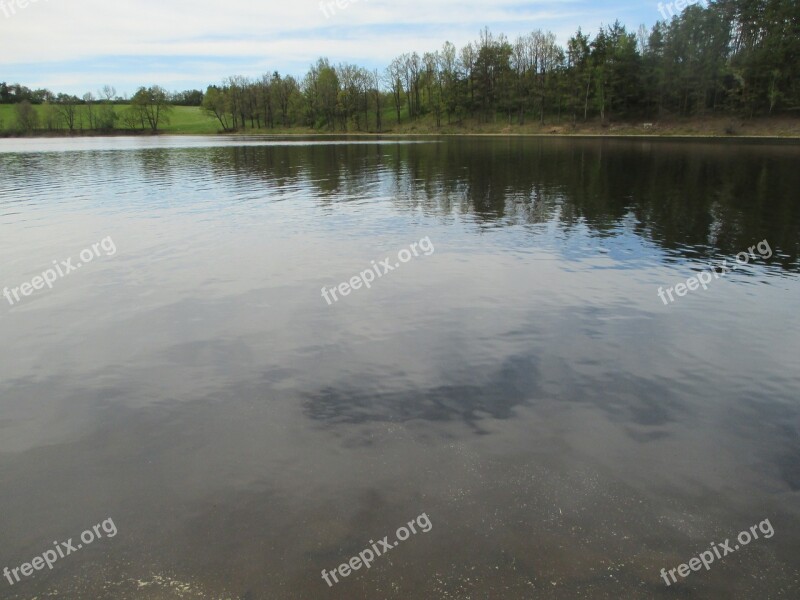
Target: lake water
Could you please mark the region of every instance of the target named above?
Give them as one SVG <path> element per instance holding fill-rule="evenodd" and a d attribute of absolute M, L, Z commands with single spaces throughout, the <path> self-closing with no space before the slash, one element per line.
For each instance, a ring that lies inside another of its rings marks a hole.
<path fill-rule="evenodd" d="M 9 294 L 0 301 L 0 568 L 17 569 L 19 581 L 0 575 L 0 598 L 207 599 L 794 598 L 800 597 L 800 145 L 712 141 L 517 138 L 335 139 L 156 137 L 0 141 L 0 284 Z M 103 522 L 91 542 L 27 576 L 18 567 Z M 662 575 L 728 539 L 732 553 L 667 585 Z M 337 568 L 386 537 L 392 550 L 348 573 Z M 759 538 L 733 551 L 738 533 L 753 526 Z M 394 546 L 398 528 L 416 519 L 416 532 Z M 339 575 L 327 584 L 322 569 Z"/>

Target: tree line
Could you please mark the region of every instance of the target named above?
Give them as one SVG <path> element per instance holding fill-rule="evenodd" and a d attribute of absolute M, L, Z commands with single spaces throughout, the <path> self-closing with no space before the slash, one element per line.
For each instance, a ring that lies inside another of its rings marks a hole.
<path fill-rule="evenodd" d="M 325 57 L 318 60 L 300 80 L 277 72 L 254 79 L 234 75 L 206 90 L 169 94 L 157 86 L 140 89 L 114 125 L 130 129 L 159 129 L 174 104 L 200 105 L 225 131 L 298 127 L 335 131 L 383 131 L 389 122 L 400 124 L 425 118 L 432 125 L 506 121 L 511 124 L 602 120 L 651 119 L 725 114 L 745 116 L 791 114 L 800 109 L 800 4 L 795 0 L 712 0 L 707 6 L 691 5 L 670 20 L 658 21 L 649 32 L 643 25 L 634 33 L 618 22 L 600 29 L 593 37 L 579 30 L 561 47 L 553 33 L 537 30 L 512 40 L 484 29 L 477 40 L 459 48 L 448 42 L 433 52 L 402 54 L 380 72 L 344 62 L 333 66 Z M 93 129 L 111 126 L 112 112 L 103 111 L 111 99 L 78 98 L 36 90 L 24 102 L 50 104 L 62 125 L 72 130 L 79 117 L 69 117 L 72 110 Z M 3 96 L 4 83 L 0 87 L 0 102 L 22 98 L 17 92 Z"/>

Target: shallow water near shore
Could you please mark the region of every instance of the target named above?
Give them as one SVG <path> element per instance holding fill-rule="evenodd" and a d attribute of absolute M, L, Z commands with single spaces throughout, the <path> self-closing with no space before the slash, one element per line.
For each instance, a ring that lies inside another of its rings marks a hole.
<path fill-rule="evenodd" d="M 158 136 L 150 138 L 0 140 L 0 288 L 20 289 L 18 302 L 0 296 L 0 567 L 13 569 L 110 517 L 119 530 L 12 584 L 0 576 L 0 598 L 202 598 L 248 600 L 283 598 L 794 598 L 800 596 L 800 197 L 800 145 L 699 141 L 514 138 L 373 139 L 365 140 Z M 329 588 L 322 576 L 423 513 L 433 523 Z M 660 576 L 767 518 L 775 530 L 669 586 Z M 719 274 L 726 259 L 731 271 L 665 304 L 657 294 L 705 271 Z M 26 296 L 20 286 L 71 257 L 82 266 Z M 371 269 L 381 276 L 329 302 L 321 294 Z M 398 261 L 398 253 L 425 238 L 435 250 Z M 81 262 L 81 251 L 110 237 L 109 244 Z M 374 271 L 388 257 L 391 271 Z"/>

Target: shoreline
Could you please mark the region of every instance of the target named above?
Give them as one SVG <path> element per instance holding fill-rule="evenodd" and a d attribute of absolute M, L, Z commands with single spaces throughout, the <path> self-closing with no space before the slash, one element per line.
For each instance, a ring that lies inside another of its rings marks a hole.
<path fill-rule="evenodd" d="M 689 140 L 694 139 L 739 141 L 744 140 L 754 140 L 800 142 L 800 134 L 782 135 L 761 134 L 741 135 L 712 134 L 700 133 L 592 133 L 588 132 L 566 133 L 488 132 L 441 133 L 427 132 L 306 132 L 274 132 L 257 130 L 245 132 L 213 132 L 203 133 L 170 131 L 148 132 L 131 132 L 111 131 L 107 132 L 57 133 L 49 132 L 41 134 L 0 134 L 0 140 L 51 139 L 103 138 L 120 137 L 230 137 L 253 138 L 263 137 L 286 138 L 414 138 L 427 137 L 434 138 L 485 137 L 508 138 L 556 138 L 627 139 L 656 139 Z"/>
<path fill-rule="evenodd" d="M 36 139 L 181 136 L 192 137 L 231 137 L 252 138 L 257 137 L 362 139 L 383 138 L 451 138 L 482 137 L 505 138 L 556 138 L 617 139 L 730 140 L 773 141 L 800 142 L 800 118 L 773 118 L 732 122 L 726 119 L 693 120 L 656 123 L 623 123 L 603 124 L 592 122 L 576 125 L 543 125 L 535 124 L 506 126 L 470 124 L 464 126 L 448 125 L 436 128 L 423 122 L 397 125 L 384 131 L 320 131 L 304 128 L 249 129 L 234 131 L 223 131 L 216 129 L 187 131 L 177 125 L 156 131 L 110 130 L 106 131 L 84 130 L 69 131 L 51 130 L 22 133 L 15 131 L 0 131 L 0 139 Z"/>
<path fill-rule="evenodd" d="M 407 138 L 425 139 L 430 138 L 485 137 L 514 137 L 642 139 L 776 140 L 800 141 L 800 114 L 747 117 L 727 115 L 712 115 L 689 117 L 665 116 L 648 121 L 645 117 L 633 117 L 617 120 L 590 119 L 585 121 L 564 120 L 515 122 L 510 124 L 507 116 L 486 122 L 472 117 L 438 124 L 429 114 L 414 120 L 403 120 L 399 123 L 394 119 L 384 118 L 380 132 L 374 114 L 365 123 L 364 130 L 357 130 L 352 122 L 344 131 L 293 125 L 251 128 L 227 131 L 197 107 L 175 106 L 168 120 L 161 123 L 158 131 L 122 128 L 105 130 L 83 129 L 77 123 L 74 130 L 37 128 L 26 133 L 10 126 L 0 132 L 0 138 L 125 137 L 138 137 L 172 135 L 181 136 L 237 136 L 245 138 L 259 136 L 294 138 L 313 137 L 321 139 L 334 137 L 338 139 Z M 6 122 L 13 122 L 7 113 Z"/>

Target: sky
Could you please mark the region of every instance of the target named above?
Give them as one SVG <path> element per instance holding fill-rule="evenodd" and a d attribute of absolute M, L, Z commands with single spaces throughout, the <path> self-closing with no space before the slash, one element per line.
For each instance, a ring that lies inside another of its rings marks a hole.
<path fill-rule="evenodd" d="M 593 34 L 599 27 L 618 20 L 635 33 L 640 23 L 650 27 L 663 17 L 656 1 L 512 0 L 357 0 L 327 0 L 287 0 L 0 0 L 0 81 L 80 95 L 89 91 L 95 93 L 106 84 L 114 86 L 120 95 L 133 93 L 139 86 L 159 84 L 169 90 L 202 89 L 231 75 L 255 77 L 276 71 L 301 77 L 318 57 L 327 56 L 333 63 L 350 62 L 381 71 L 394 57 L 409 51 L 425 52 L 439 49 L 446 40 L 460 46 L 477 39 L 484 26 L 511 39 L 538 29 L 553 31 L 562 45 L 579 27 Z"/>

